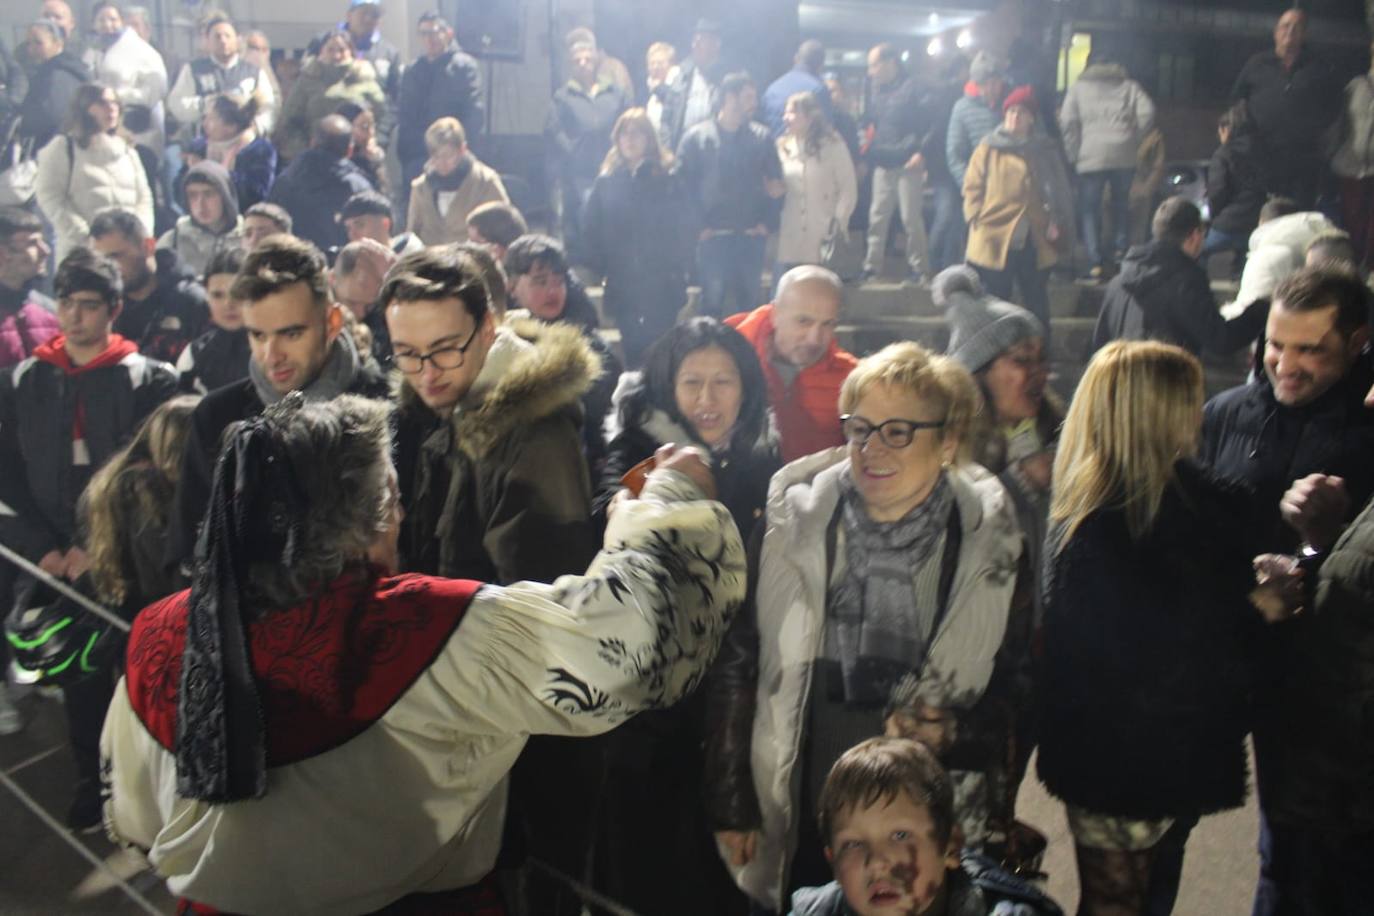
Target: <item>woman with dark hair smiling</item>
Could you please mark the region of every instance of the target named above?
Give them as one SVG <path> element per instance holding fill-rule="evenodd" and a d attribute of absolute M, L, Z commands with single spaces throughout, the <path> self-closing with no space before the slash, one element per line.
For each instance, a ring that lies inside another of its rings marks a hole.
<path fill-rule="evenodd" d="M 122 208 L 135 212 L 150 234 L 154 227 L 153 198 L 142 162 L 134 146 L 121 135 L 121 104 L 114 90 L 89 82 L 77 89 L 64 132 L 53 139 L 39 152 L 35 194 L 40 208 L 56 230 L 56 257 L 59 262 L 74 247 L 88 243 L 90 222 L 99 211 L 109 208 Z"/>
<path fill-rule="evenodd" d="M 643 370 L 624 374 L 617 388 L 607 431 L 608 451 L 601 486 L 593 501 L 594 513 L 603 520 L 622 488 L 622 475 L 667 443 L 700 445 L 710 452 L 720 496 L 746 539 L 762 509 L 770 477 L 782 466 L 767 404 L 767 387 L 753 347 L 737 332 L 712 318 L 700 317 L 674 327 L 647 350 Z"/>
<path fill-rule="evenodd" d="M 667 444 L 694 445 L 709 453 L 719 501 L 727 508 L 746 542 L 762 511 L 770 479 L 781 464 L 766 402 L 766 385 L 753 348 L 739 333 L 712 318 L 700 317 L 673 328 L 646 351 L 643 371 L 625 374 L 617 391 L 602 485 L 593 502 L 594 513 L 606 521 L 631 494 L 620 482 L 623 474 Z M 706 712 L 704 691 L 697 691 L 677 706 L 638 717 L 605 738 L 604 787 L 596 856 L 598 889 L 634 911 L 672 916 L 707 913 L 730 916 L 747 912 L 745 897 L 733 886 L 712 841 L 711 828 L 702 805 Z M 658 838 L 652 845 L 643 841 L 649 834 Z"/>

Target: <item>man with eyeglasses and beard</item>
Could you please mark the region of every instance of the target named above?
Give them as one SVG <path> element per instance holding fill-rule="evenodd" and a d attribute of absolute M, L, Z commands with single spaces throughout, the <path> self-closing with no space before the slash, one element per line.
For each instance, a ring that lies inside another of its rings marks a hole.
<path fill-rule="evenodd" d="M 451 245 L 425 249 L 402 258 L 389 272 L 380 296 L 391 338 L 394 364 L 403 377 L 395 426 L 395 454 L 404 517 L 399 548 L 404 571 L 504 584 L 525 580 L 547 583 L 586 567 L 597 545 L 590 521 L 590 479 L 582 449 L 583 395 L 601 373 L 601 363 L 577 327 L 561 323 L 524 327 L 525 338 L 498 320 L 476 261 Z M 575 878 L 583 876 L 596 793 L 566 786 L 595 786 L 600 781 L 596 746 L 540 735 L 531 740 L 513 769 L 507 835 L 531 857 Z M 519 879 L 517 894 L 527 905 L 516 910 L 559 916 L 578 911 L 577 901 L 526 872 Z"/>

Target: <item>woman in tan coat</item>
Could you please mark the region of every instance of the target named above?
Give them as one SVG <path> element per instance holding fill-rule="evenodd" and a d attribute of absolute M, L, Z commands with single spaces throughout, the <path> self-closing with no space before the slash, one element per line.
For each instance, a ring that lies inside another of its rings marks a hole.
<path fill-rule="evenodd" d="M 335 113 L 343 103 L 352 103 L 378 113 L 385 107 L 386 98 L 372 65 L 368 60 L 355 59 L 352 41 L 347 32 L 342 30 L 330 34 L 322 43 L 316 56 L 305 64 L 285 101 L 275 139 L 275 144 L 283 161 L 289 161 L 309 147 L 311 131 L 321 118 Z"/>
<path fill-rule="evenodd" d="M 1058 150 L 1044 133 L 1036 130 L 1035 101 L 1030 87 L 1023 86 L 1011 92 L 1003 103 L 1004 121 L 979 144 L 971 158 L 963 186 L 964 214 L 969 227 L 966 261 L 977 270 L 988 293 L 1010 301 L 1014 284 L 1018 288 L 1022 304 L 1042 321 L 1048 334 L 1050 323 L 1046 282 L 1048 269 L 1060 259 L 1056 245 L 1071 245 L 1072 203 L 1066 170 Z"/>
<path fill-rule="evenodd" d="M 463 127 L 457 118 L 445 117 L 437 120 L 426 130 L 425 141 L 429 156 L 421 175 L 412 181 L 407 230 L 419 236 L 426 246 L 467 241 L 467 214 L 480 205 L 489 202 L 510 203 L 509 198 L 498 173 L 472 155 L 467 146 Z"/>
<path fill-rule="evenodd" d="M 776 276 L 781 277 L 789 268 L 802 264 L 820 264 L 822 241 L 833 231 L 846 232 L 857 198 L 854 167 L 845 143 L 827 121 L 813 92 L 801 92 L 788 97 L 784 113 L 785 134 L 776 141 L 786 187 L 778 245 Z"/>

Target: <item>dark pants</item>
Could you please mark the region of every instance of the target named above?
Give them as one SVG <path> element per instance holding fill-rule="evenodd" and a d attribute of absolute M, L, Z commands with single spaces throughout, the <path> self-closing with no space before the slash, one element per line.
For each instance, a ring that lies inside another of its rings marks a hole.
<path fill-rule="evenodd" d="M 111 671 L 103 670 L 62 688 L 70 742 L 77 769 L 77 793 L 98 791 L 100 783 L 100 756 L 99 741 L 106 713 L 114 694 L 114 678 Z"/>
<path fill-rule="evenodd" d="M 1340 194 L 1343 226 L 1350 235 L 1361 268 L 1368 268 L 1374 264 L 1374 177 L 1359 179 L 1340 178 Z"/>
<path fill-rule="evenodd" d="M 698 242 L 697 251 L 698 278 L 701 285 L 701 298 L 697 310 L 698 314 L 720 318 L 730 314 L 754 309 L 762 302 L 762 273 L 766 242 L 766 235 L 747 235 L 742 232 L 723 232 Z"/>
<path fill-rule="evenodd" d="M 1042 320 L 1046 331 L 1044 341 L 1047 352 L 1051 334 L 1047 280 L 1048 271 L 1038 268 L 1036 250 L 1033 242 L 1029 241 L 1020 249 L 1012 249 L 1008 254 L 1006 266 L 1001 271 L 973 263 L 987 291 L 998 298 L 1011 301 L 1014 285 L 1019 291 L 1022 305 Z"/>
<path fill-rule="evenodd" d="M 1248 250 L 1248 235 L 1231 234 L 1211 227 L 1207 232 L 1199 259 L 1203 266 L 1207 265 L 1211 256 L 1223 252 L 1231 252 L 1234 256 L 1231 268 L 1232 275 L 1238 277 L 1241 273 L 1245 263 Z"/>
<path fill-rule="evenodd" d="M 966 244 L 966 225 L 963 219 L 961 190 L 954 184 L 952 179 L 932 181 L 934 211 L 929 238 L 929 245 L 932 271 L 937 272 L 950 266 L 962 263 Z"/>
<path fill-rule="evenodd" d="M 1107 263 L 1100 249 L 1104 196 L 1107 188 L 1111 188 L 1112 220 L 1114 251 L 1110 252 L 1113 260 L 1117 254 L 1124 253 L 1130 243 L 1130 189 L 1134 174 L 1134 168 L 1086 172 L 1079 175 L 1079 196 L 1081 229 L 1090 267 Z"/>
<path fill-rule="evenodd" d="M 622 351 L 627 369 L 640 368 L 646 349 L 675 325 L 678 313 L 685 303 L 681 297 L 674 297 L 674 301 L 663 301 L 651 303 L 622 303 L 613 295 L 611 282 L 608 278 L 606 286 L 605 307 L 620 332 Z"/>
<path fill-rule="evenodd" d="M 674 708 L 643 713 L 607 735 L 603 806 L 597 821 L 596 888 L 608 897 L 642 916 L 745 916 L 749 901 L 735 885 L 717 851 L 711 827 L 703 802 L 702 700 L 700 692 Z"/>
<path fill-rule="evenodd" d="M 1259 846 L 1261 865 L 1253 910 L 1254 916 L 1367 916 L 1374 910 L 1366 880 L 1361 878 L 1374 860 L 1374 833 L 1352 835 L 1274 824 L 1261 811 Z"/>

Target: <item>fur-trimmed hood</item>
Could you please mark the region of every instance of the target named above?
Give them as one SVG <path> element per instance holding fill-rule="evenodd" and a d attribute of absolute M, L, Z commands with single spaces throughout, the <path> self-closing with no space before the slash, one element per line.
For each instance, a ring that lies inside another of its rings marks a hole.
<path fill-rule="evenodd" d="M 604 421 L 603 428 L 606 441 L 612 443 L 625 429 L 622 417 L 622 408 L 629 400 L 638 396 L 643 388 L 643 373 L 639 370 L 629 370 L 621 375 L 612 396 L 612 406 Z M 705 447 L 692 430 L 688 429 L 657 407 L 652 407 L 636 427 L 659 443 L 691 444 Z M 771 408 L 767 413 L 767 420 L 751 450 L 760 453 L 777 453 L 780 440 Z"/>
<path fill-rule="evenodd" d="M 602 371 L 600 360 L 577 327 L 560 324 L 545 324 L 531 320 L 518 320 L 500 325 L 480 375 L 453 414 L 453 427 L 459 447 L 470 457 L 479 460 L 516 429 L 562 410 L 574 409 L 581 413 L 580 400 Z"/>

